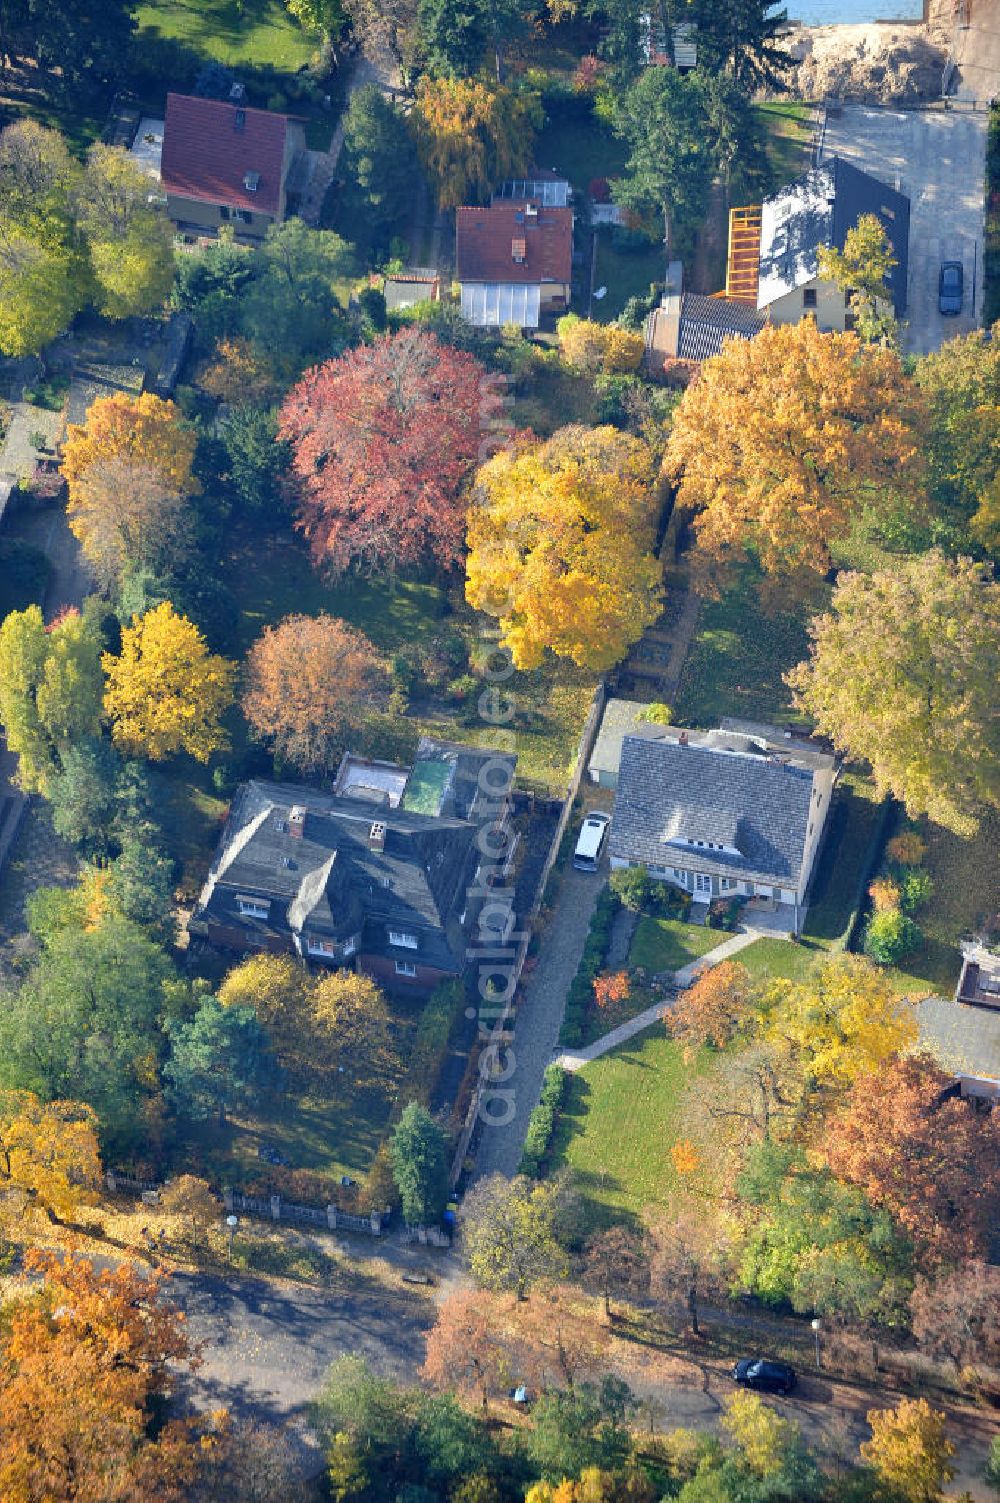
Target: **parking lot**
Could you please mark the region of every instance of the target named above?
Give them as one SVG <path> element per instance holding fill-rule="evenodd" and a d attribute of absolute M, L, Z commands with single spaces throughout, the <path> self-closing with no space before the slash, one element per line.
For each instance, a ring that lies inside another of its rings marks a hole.
<path fill-rule="evenodd" d="M 912 354 L 936 349 L 945 339 L 978 326 L 982 321 L 983 247 L 985 210 L 985 155 L 987 114 L 967 107 L 902 111 L 846 104 L 829 112 L 822 157 L 838 155 L 909 196 L 911 207 L 907 311 L 903 345 Z M 943 317 L 938 310 L 938 274 L 945 259 L 963 262 L 965 293 L 962 315 Z"/>

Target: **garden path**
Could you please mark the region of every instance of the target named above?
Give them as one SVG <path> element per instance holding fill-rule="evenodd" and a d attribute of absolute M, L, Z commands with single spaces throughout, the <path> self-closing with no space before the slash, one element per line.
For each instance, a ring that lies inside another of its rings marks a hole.
<path fill-rule="evenodd" d="M 559 1054 L 554 1062 L 573 1073 L 586 1064 L 610 1051 L 661 1019 L 670 999 L 668 995 L 635 1017 L 623 1023 L 587 1047 Z M 730 936 L 714 949 L 673 973 L 672 993 L 689 986 L 698 974 L 737 953 L 756 941 L 761 936 L 750 928 Z"/>

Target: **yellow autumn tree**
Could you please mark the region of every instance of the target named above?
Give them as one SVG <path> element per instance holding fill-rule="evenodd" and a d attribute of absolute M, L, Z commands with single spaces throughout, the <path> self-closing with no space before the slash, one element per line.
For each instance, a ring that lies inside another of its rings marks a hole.
<path fill-rule="evenodd" d="M 524 174 L 530 164 L 535 132 L 542 120 L 539 96 L 523 90 L 518 92 L 485 80 L 424 76 L 418 85 L 411 120 L 419 155 L 436 188 L 440 206 L 444 209 L 484 199 L 502 180 Z"/>
<path fill-rule="evenodd" d="M 653 551 L 659 504 L 649 449 L 639 440 L 609 426 L 590 429 L 570 425 L 542 444 L 501 451 L 479 470 L 468 526 L 467 598 L 474 607 L 496 617 L 518 668 L 536 668 L 548 649 L 580 666 L 604 670 L 617 663 L 662 609 L 662 571 Z"/>
<path fill-rule="evenodd" d="M 864 957 L 843 954 L 829 959 L 806 980 L 775 979 L 762 990 L 758 1016 L 761 1035 L 778 1048 L 789 1051 L 815 1081 L 837 1087 L 848 1087 L 858 1076 L 875 1073 L 886 1060 L 909 1049 L 917 1040 L 917 1027 L 913 1005 L 898 998 L 889 976 Z"/>
<path fill-rule="evenodd" d="M 759 1395 L 751 1392 L 739 1391 L 726 1397 L 721 1427 L 741 1454 L 749 1469 L 759 1477 L 767 1477 L 777 1472 L 800 1443 L 801 1438 L 799 1427 L 765 1404 Z"/>
<path fill-rule="evenodd" d="M 609 373 L 626 373 L 638 370 L 642 362 L 645 346 L 643 334 L 615 324 L 602 324 L 568 313 L 558 321 L 557 330 L 561 355 L 573 369 L 589 374 L 601 371 Z"/>
<path fill-rule="evenodd" d="M 92 402 L 84 425 L 69 424 L 60 469 L 68 485 L 70 526 L 80 500 L 79 483 L 93 464 L 120 458 L 155 472 L 168 490 L 183 495 L 196 494 L 199 488 L 192 472 L 197 436 L 184 422 L 182 414 L 175 404 L 147 392 L 135 397 L 119 392 Z"/>
<path fill-rule="evenodd" d="M 698 380 L 686 389 L 674 416 L 665 459 L 665 471 L 676 484 L 679 505 L 693 514 L 699 548 L 713 559 L 741 558 L 753 551 L 768 572 L 828 571 L 831 543 L 845 534 L 864 506 L 903 506 L 918 511 L 924 502 L 921 432 L 922 398 L 892 350 L 863 345 L 854 333 L 821 333 L 811 318 L 797 323 L 766 328 L 752 341 L 730 339 L 719 355 L 704 363 Z"/>
<path fill-rule="evenodd" d="M 73 1216 L 80 1205 L 91 1201 L 101 1170 L 96 1134 L 97 1118 L 89 1106 L 78 1102 L 56 1101 L 45 1104 L 29 1091 L 0 1090 L 0 1204 L 7 1215 L 37 1207 L 51 1220 L 59 1221 Z"/>
<path fill-rule="evenodd" d="M 873 1436 L 860 1447 L 862 1457 L 894 1495 L 905 1498 L 908 1503 L 937 1503 L 943 1496 L 943 1486 L 955 1476 L 951 1461 L 956 1449 L 946 1436 L 946 1417 L 943 1412 L 933 1409 L 925 1399 L 903 1398 L 895 1408 L 868 1411 L 867 1418 Z"/>
<path fill-rule="evenodd" d="M 229 743 L 221 719 L 233 701 L 236 666 L 225 658 L 210 653 L 199 628 L 164 602 L 123 629 L 120 655 L 103 654 L 102 665 L 107 676 L 104 704 L 115 744 L 128 755 L 140 755 L 157 762 L 183 750 L 202 762 Z"/>

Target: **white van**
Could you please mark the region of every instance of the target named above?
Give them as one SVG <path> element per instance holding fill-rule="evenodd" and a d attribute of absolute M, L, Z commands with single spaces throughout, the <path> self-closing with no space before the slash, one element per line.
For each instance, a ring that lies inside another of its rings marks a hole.
<path fill-rule="evenodd" d="M 584 820 L 575 850 L 573 860 L 574 868 L 591 872 L 597 871 L 611 819 L 608 815 L 600 812 L 591 812 Z"/>

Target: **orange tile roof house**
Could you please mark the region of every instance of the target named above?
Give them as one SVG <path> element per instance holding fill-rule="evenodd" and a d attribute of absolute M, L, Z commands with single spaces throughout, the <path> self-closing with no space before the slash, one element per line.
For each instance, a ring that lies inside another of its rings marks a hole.
<path fill-rule="evenodd" d="M 232 224 L 237 239 L 255 241 L 263 239 L 270 224 L 281 221 L 286 215 L 288 181 L 294 166 L 305 150 L 304 128 L 287 116 L 247 107 L 243 104 L 171 93 L 167 98 L 161 166 L 161 186 L 166 195 L 168 213 L 181 230 L 196 235 L 214 235 L 223 224 Z"/>
<path fill-rule="evenodd" d="M 573 212 L 570 207 L 547 206 L 536 200 L 501 200 L 484 208 L 462 207 L 456 213 L 456 278 L 460 285 L 463 316 L 476 326 L 498 326 L 511 322 L 523 328 L 538 328 L 542 312 L 564 312 L 570 303 L 573 244 Z"/>

